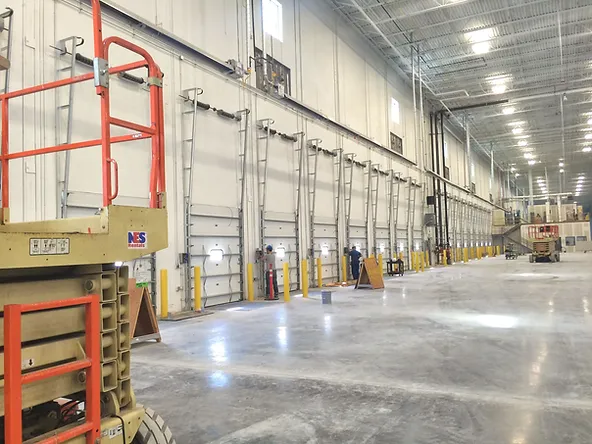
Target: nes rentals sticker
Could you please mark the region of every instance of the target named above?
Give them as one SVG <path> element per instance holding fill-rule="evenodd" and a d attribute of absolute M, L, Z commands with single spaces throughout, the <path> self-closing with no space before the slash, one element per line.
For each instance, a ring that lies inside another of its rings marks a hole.
<path fill-rule="evenodd" d="M 128 249 L 147 249 L 147 233 L 143 231 L 128 231 Z"/>

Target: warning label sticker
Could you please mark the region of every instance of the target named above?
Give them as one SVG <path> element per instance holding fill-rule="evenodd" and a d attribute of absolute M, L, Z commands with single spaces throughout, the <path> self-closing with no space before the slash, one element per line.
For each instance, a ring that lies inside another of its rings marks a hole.
<path fill-rule="evenodd" d="M 27 359 L 22 360 L 21 369 L 22 370 L 26 370 L 34 367 L 35 365 L 35 360 L 31 358 Z"/>
<path fill-rule="evenodd" d="M 32 256 L 55 255 L 65 255 L 70 254 L 70 238 L 36 238 L 30 239 L 30 249 L 29 254 Z"/>
<path fill-rule="evenodd" d="M 107 438 L 112 439 L 123 434 L 123 428 L 122 424 L 117 426 L 103 431 L 102 436 Z"/>

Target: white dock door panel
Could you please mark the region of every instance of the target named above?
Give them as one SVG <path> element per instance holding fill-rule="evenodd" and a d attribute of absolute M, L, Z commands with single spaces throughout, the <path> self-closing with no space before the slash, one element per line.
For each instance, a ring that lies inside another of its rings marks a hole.
<path fill-rule="evenodd" d="M 284 280 L 283 275 L 283 265 L 286 261 L 289 265 L 290 289 L 299 289 L 299 244 L 298 223 L 296 219 L 297 207 L 297 172 L 298 158 L 297 153 L 298 143 L 281 136 L 285 134 L 291 137 L 297 132 L 296 116 L 267 102 L 258 101 L 258 119 L 270 118 L 274 121 L 272 127 L 277 133 L 269 136 L 269 147 L 267 155 L 267 176 L 265 180 L 265 210 L 263 216 L 263 247 L 271 244 L 276 252 L 277 262 L 276 266 L 279 292 L 283 293 Z M 258 137 L 265 136 L 265 131 L 257 128 Z M 265 282 L 261 279 L 260 284 L 264 292 Z M 263 267 L 259 266 L 260 273 L 264 272 Z M 258 140 L 259 144 L 265 143 L 265 140 Z"/>
<path fill-rule="evenodd" d="M 390 248 L 390 231 L 388 219 L 390 210 L 389 203 L 390 192 L 389 190 L 391 178 L 389 174 L 379 170 L 378 177 L 378 183 L 377 202 L 375 226 L 375 239 L 374 239 L 377 257 L 381 253 L 383 257 L 383 274 L 386 270 L 386 265 L 387 261 L 392 255 Z"/>
<path fill-rule="evenodd" d="M 312 271 L 311 276 L 315 276 L 315 286 L 318 278 L 316 270 L 316 261 L 319 257 L 322 263 L 323 283 L 330 283 L 339 281 L 339 266 L 338 223 L 336 213 L 336 200 L 337 196 L 336 183 L 336 171 L 337 153 L 325 148 L 321 148 L 316 156 L 317 160 L 316 185 L 314 192 L 315 196 L 311 196 L 311 206 L 314 202 L 315 206 L 311 223 L 312 229 L 311 235 L 312 239 L 313 261 L 310 267 Z M 313 168 L 314 156 L 310 158 L 310 167 Z M 309 154 L 313 154 L 314 150 L 309 147 Z"/>
<path fill-rule="evenodd" d="M 201 266 L 202 302 L 205 308 L 243 300 L 242 275 L 242 251 L 240 215 L 241 161 L 240 153 L 241 145 L 241 123 L 233 119 L 222 117 L 212 110 L 197 109 L 195 141 L 196 147 L 193 165 L 193 183 L 191 196 L 190 227 L 190 267 Z M 204 85 L 204 94 L 198 99 L 217 107 L 224 107 L 224 111 L 231 113 L 238 111 L 238 99 L 234 90 L 218 80 L 209 79 Z M 190 145 L 193 114 L 189 113 L 183 114 L 183 124 L 184 176 L 186 181 L 190 164 L 188 154 Z M 184 110 L 191 109 L 191 106 L 184 106 Z M 191 280 L 193 289 L 196 283 Z"/>
<path fill-rule="evenodd" d="M 368 233 L 366 219 L 367 176 L 365 175 L 366 167 L 359 164 L 359 162 L 353 165 L 352 185 L 351 196 L 351 209 L 349 225 L 349 239 L 350 243 L 349 248 L 355 245 L 365 259 L 371 254 L 368 247 Z"/>
<path fill-rule="evenodd" d="M 191 214 L 191 266 L 201 266 L 202 284 L 202 302 L 205 308 L 242 300 L 241 250 L 239 213 L 237 208 L 201 205 L 193 204 Z"/>

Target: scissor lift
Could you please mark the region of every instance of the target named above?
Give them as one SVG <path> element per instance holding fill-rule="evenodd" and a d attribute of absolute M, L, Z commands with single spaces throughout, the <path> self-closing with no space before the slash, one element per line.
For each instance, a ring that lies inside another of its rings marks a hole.
<path fill-rule="evenodd" d="M 118 37 L 102 38 L 99 0 L 93 0 L 94 72 L 0 95 L 1 119 L 0 172 L 1 194 L 0 225 L 0 310 L 4 311 L 0 322 L 3 380 L 0 389 L 0 424 L 6 444 L 37 443 L 99 444 L 174 444 L 171 432 L 152 411 L 136 404 L 130 378 L 130 312 L 127 267 L 115 267 L 115 261 L 128 261 L 168 247 L 165 191 L 164 134 L 162 72 L 149 54 L 140 47 Z M 9 200 L 10 196 L 9 167 L 12 160 L 94 146 L 101 146 L 103 208 L 96 217 L 10 224 Z M 100 97 L 102 137 L 98 139 L 18 152 L 9 150 L 9 104 L 12 99 L 93 79 L 97 93 Z M 118 194 L 118 165 L 111 155 L 111 144 L 143 139 L 151 139 L 150 208 L 126 207 L 112 205 Z M 109 75 L 139 69 L 147 68 L 150 94 L 150 126 L 140 125 L 110 116 Z M 120 46 L 140 56 L 142 60 L 115 67 L 108 67 L 108 52 L 112 45 Z M 128 135 L 111 137 L 110 130 L 112 124 L 133 131 Z"/>
<path fill-rule="evenodd" d="M 529 257 L 529 263 L 542 262 L 551 262 L 555 263 L 560 261 L 560 249 L 558 245 L 560 237 L 558 225 L 534 225 L 528 227 L 528 236 L 529 240 L 532 244 L 532 253 Z"/>

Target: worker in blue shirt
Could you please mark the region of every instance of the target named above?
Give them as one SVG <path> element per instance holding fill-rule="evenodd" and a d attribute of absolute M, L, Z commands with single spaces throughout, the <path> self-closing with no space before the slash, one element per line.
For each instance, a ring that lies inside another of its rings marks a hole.
<path fill-rule="evenodd" d="M 360 272 L 360 265 L 361 253 L 357 250 L 356 246 L 352 246 L 352 247 L 349 253 L 350 262 L 352 274 L 352 276 L 354 280 L 358 280 Z"/>

